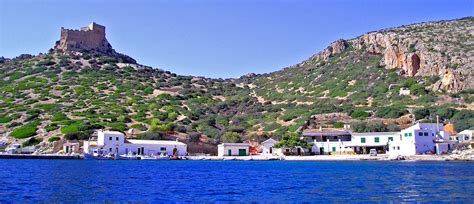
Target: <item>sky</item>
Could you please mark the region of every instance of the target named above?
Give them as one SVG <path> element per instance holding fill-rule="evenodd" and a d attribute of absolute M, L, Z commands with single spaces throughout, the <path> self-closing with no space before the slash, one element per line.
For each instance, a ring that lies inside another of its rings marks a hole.
<path fill-rule="evenodd" d="M 216 78 L 236 78 L 248 73 L 268 73 L 300 62 L 323 49 L 338 38 L 351 39 L 370 31 L 375 31 L 380 29 L 421 22 L 454 19 L 474 15 L 474 0 L 358 0 L 185 0 L 115 0 L 0 0 L 0 56 L 11 58 L 24 53 L 35 54 L 48 51 L 59 38 L 61 27 L 78 29 L 94 21 L 106 27 L 106 37 L 116 51 L 129 55 L 142 64 L 184 75 L 192 75 Z"/>

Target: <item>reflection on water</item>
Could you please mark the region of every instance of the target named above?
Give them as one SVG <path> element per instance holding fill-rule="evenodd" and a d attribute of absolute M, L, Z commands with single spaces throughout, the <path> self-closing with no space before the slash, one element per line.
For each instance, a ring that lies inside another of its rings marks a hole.
<path fill-rule="evenodd" d="M 57 160 L 0 160 L 0 202 L 25 200 L 33 202 L 41 201 L 50 202 L 56 201 L 75 202 L 100 201 L 147 201 L 151 202 L 182 201 L 212 202 L 243 201 L 287 202 L 300 201 L 369 202 L 392 201 L 396 202 L 411 201 L 425 201 L 473 202 L 474 198 L 472 191 L 474 187 L 474 162 L 399 162 L 393 161 L 299 162 L 277 161 L 79 161 Z"/>

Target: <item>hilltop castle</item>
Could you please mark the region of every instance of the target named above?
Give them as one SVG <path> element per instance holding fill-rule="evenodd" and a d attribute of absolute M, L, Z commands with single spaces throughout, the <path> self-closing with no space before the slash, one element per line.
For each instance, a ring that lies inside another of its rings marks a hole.
<path fill-rule="evenodd" d="M 79 30 L 61 28 L 61 33 L 60 40 L 56 42 L 55 49 L 62 51 L 74 51 L 93 50 L 109 54 L 114 54 L 115 52 L 112 47 L 107 40 L 105 36 L 105 26 L 100 25 L 93 22 L 89 26 L 83 27 Z"/>

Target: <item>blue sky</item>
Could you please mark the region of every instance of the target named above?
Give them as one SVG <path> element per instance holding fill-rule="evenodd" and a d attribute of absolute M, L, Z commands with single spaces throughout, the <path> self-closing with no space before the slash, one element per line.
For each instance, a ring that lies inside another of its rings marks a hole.
<path fill-rule="evenodd" d="M 346 0 L 317 1 L 303 0 L 178 0 L 157 1 L 151 0 L 120 0 L 116 1 L 98 0 L 73 0 L 69 1 L 49 0 L 0 0 L 0 56 L 13 57 L 23 53 L 36 54 L 47 51 L 59 37 L 61 27 L 72 28 L 79 28 L 94 21 L 107 27 L 107 38 L 115 49 L 136 59 L 139 63 L 186 75 L 195 75 L 218 78 L 238 77 L 247 73 L 264 73 L 278 70 L 304 60 L 326 47 L 330 43 L 340 38 L 353 38 L 370 31 L 419 22 L 457 18 L 474 15 L 474 0 L 403 0 L 393 1 L 371 0 L 352 1 Z"/>

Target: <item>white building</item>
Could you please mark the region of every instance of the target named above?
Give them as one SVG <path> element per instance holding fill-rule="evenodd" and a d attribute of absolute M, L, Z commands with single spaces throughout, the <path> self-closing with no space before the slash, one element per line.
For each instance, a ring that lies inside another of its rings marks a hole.
<path fill-rule="evenodd" d="M 321 128 L 317 130 L 311 130 L 303 132 L 303 138 L 306 138 L 307 142 L 313 145 L 309 153 L 312 154 L 317 154 L 321 155 L 326 154 L 369 154 L 370 149 L 376 149 L 378 153 L 386 153 L 388 149 L 388 145 L 389 141 L 400 140 L 400 132 L 377 132 L 357 133 L 353 133 L 347 129 Z"/>
<path fill-rule="evenodd" d="M 126 154 L 130 152 L 140 155 L 157 155 L 162 153 L 166 153 L 168 155 L 174 155 L 174 153 L 179 156 L 183 156 L 187 154 L 187 145 L 181 142 L 176 141 L 156 140 L 147 140 L 125 139 L 125 135 L 123 133 L 116 131 L 105 131 L 99 130 L 97 136 L 97 140 L 88 141 L 84 141 L 84 153 L 92 153 L 95 151 L 104 154 L 114 154 L 119 155 Z"/>
<path fill-rule="evenodd" d="M 409 89 L 408 88 L 404 88 L 402 87 L 399 91 L 399 95 L 402 96 L 407 96 L 411 94 Z"/>
<path fill-rule="evenodd" d="M 281 154 L 281 150 L 280 148 L 276 148 L 272 147 L 277 143 L 280 142 L 271 138 L 270 138 L 261 143 L 262 145 L 262 155 L 270 156 L 271 155 L 277 155 Z"/>
<path fill-rule="evenodd" d="M 63 145 L 63 152 L 67 154 L 72 153 L 79 153 L 80 151 L 80 147 L 79 143 L 74 143 L 68 142 L 64 144 Z"/>
<path fill-rule="evenodd" d="M 226 156 L 248 156 L 249 154 L 249 152 L 250 144 L 246 143 L 223 143 L 218 145 L 218 155 L 219 157 Z"/>
<path fill-rule="evenodd" d="M 474 130 L 464 130 L 460 132 L 455 136 L 456 141 L 458 141 L 460 143 L 470 143 L 469 148 L 474 148 Z"/>
<path fill-rule="evenodd" d="M 349 147 L 351 143 L 351 132 L 347 130 L 336 129 L 330 128 L 325 129 L 321 128 L 316 130 L 311 130 L 303 132 L 303 139 L 306 139 L 307 142 L 313 145 L 311 149 L 307 150 L 309 152 L 300 152 L 306 150 L 298 148 L 296 155 L 309 154 L 317 154 L 319 155 L 341 153 L 353 153 L 353 149 Z"/>
<path fill-rule="evenodd" d="M 392 155 L 396 155 L 407 156 L 428 153 L 435 154 L 433 153 L 439 154 L 446 153 L 452 147 L 448 142 L 449 135 L 443 130 L 443 125 L 435 123 L 419 123 L 401 131 L 400 140 L 389 143 L 389 153 Z"/>
<path fill-rule="evenodd" d="M 456 137 L 456 141 L 457 141 L 461 143 L 467 142 L 470 143 L 473 141 L 474 134 L 474 130 L 464 130 L 460 132 L 454 137 Z"/>
<path fill-rule="evenodd" d="M 356 154 L 369 154 L 370 149 L 375 149 L 379 153 L 385 153 L 388 151 L 389 143 L 400 140 L 400 132 L 369 132 L 365 133 L 352 133 L 351 142 L 348 146 L 352 148 Z"/>

